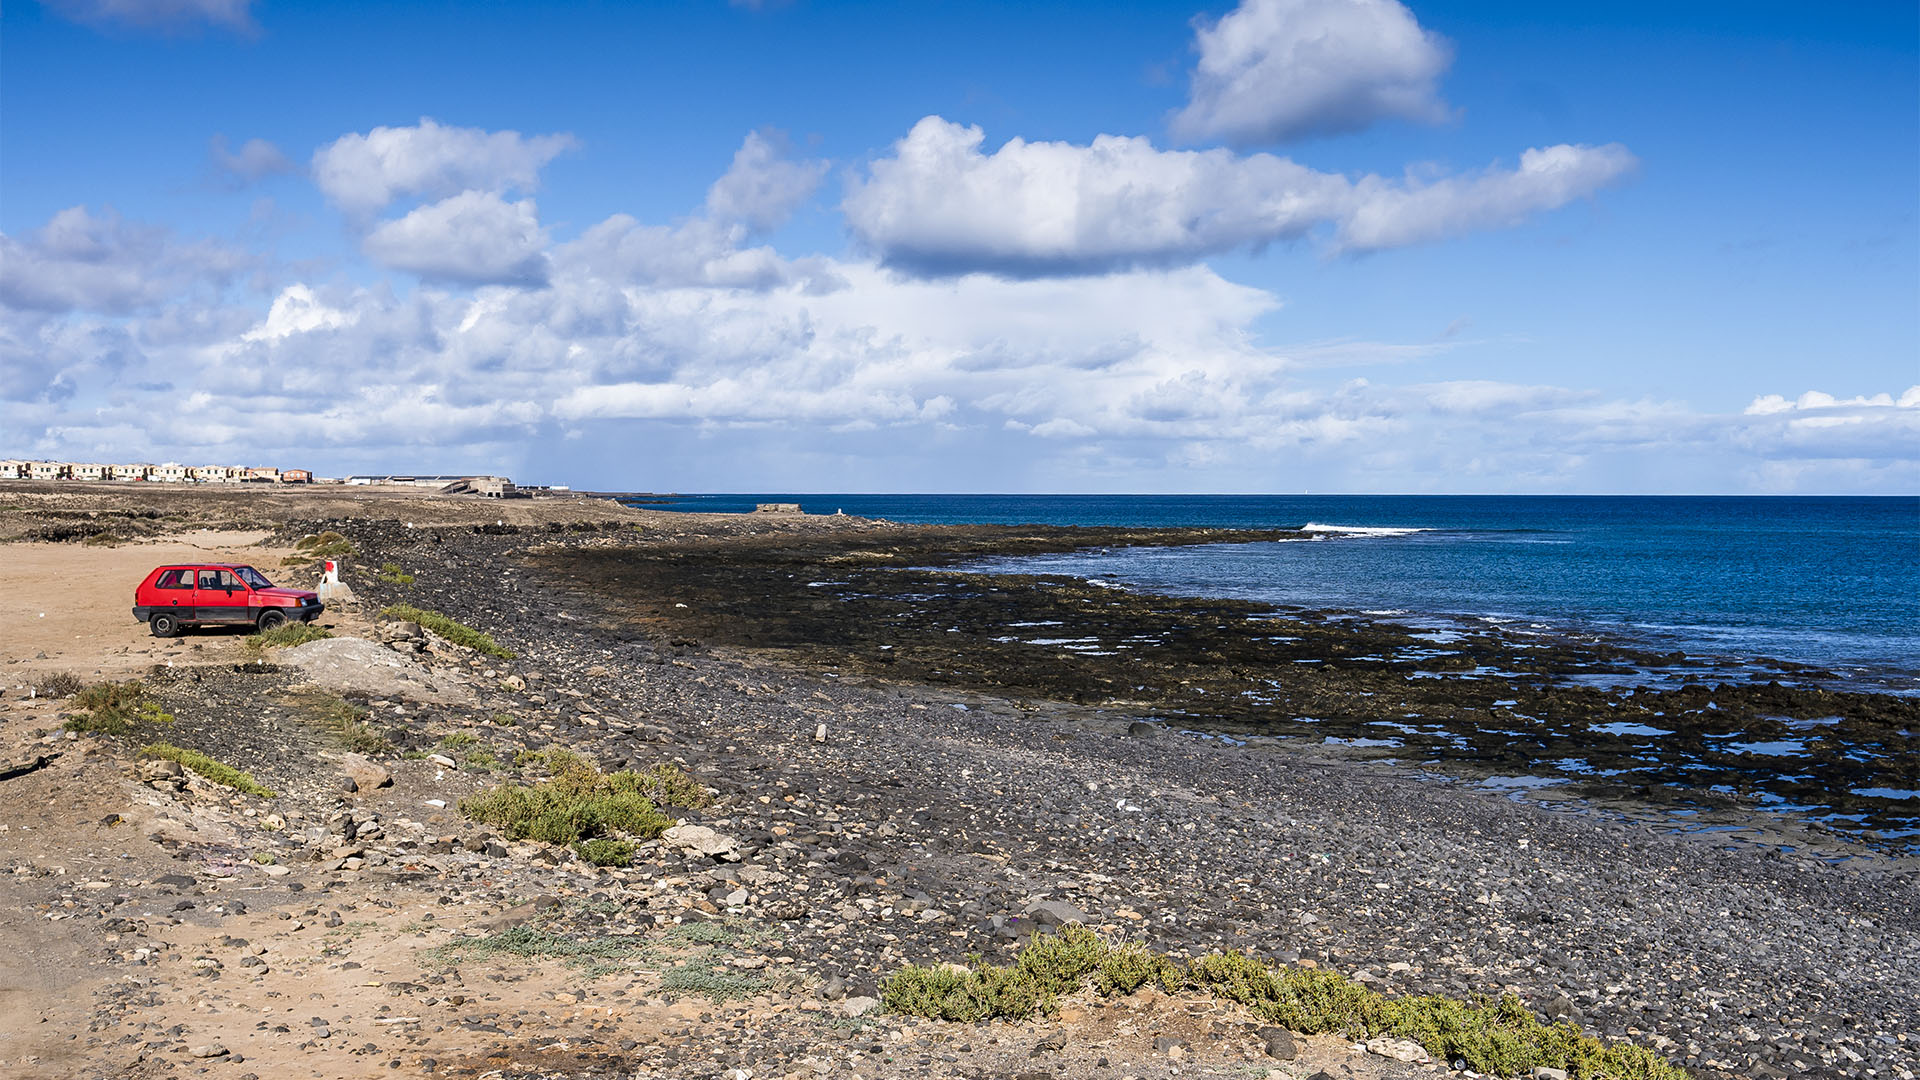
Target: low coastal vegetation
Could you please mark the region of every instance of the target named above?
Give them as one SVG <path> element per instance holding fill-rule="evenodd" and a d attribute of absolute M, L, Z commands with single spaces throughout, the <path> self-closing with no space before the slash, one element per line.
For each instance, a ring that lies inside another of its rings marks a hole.
<path fill-rule="evenodd" d="M 259 650 L 276 647 L 291 647 L 329 638 L 333 636 L 328 630 L 307 623 L 292 622 L 250 635 L 243 639 L 243 644 L 250 649 Z"/>
<path fill-rule="evenodd" d="M 767 981 L 757 974 L 731 969 L 725 962 L 744 945 L 758 944 L 757 935 L 730 924 L 717 922 L 690 922 L 667 926 L 654 935 L 618 934 L 583 936 L 563 933 L 542 925 L 519 925 L 491 934 L 449 943 L 428 951 L 428 958 L 442 964 L 509 958 L 519 960 L 557 959 L 590 975 L 607 975 L 635 962 L 660 965 L 660 987 L 665 998 L 697 995 L 716 1001 L 749 997 L 767 990 Z"/>
<path fill-rule="evenodd" d="M 138 752 L 139 757 L 174 761 L 205 779 L 249 795 L 267 798 L 275 797 L 274 792 L 262 785 L 250 774 L 227 765 L 198 751 L 179 747 L 160 741 L 143 747 Z"/>
<path fill-rule="evenodd" d="M 383 618 L 413 622 L 449 641 L 501 659 L 514 659 L 514 654 L 501 646 L 487 634 L 467 626 L 441 613 L 405 604 L 393 604 L 383 608 L 380 614 Z"/>
<path fill-rule="evenodd" d="M 414 575 L 408 573 L 397 563 L 389 561 L 382 565 L 376 575 L 377 580 L 386 584 L 401 585 L 410 585 L 414 583 L 415 579 Z"/>
<path fill-rule="evenodd" d="M 117 737 L 127 736 L 142 728 L 173 723 L 175 718 L 153 700 L 146 685 L 137 679 L 121 682 L 101 682 L 86 687 L 73 696 L 73 703 L 81 712 L 68 718 L 63 726 L 68 731 Z"/>
<path fill-rule="evenodd" d="M 39 697 L 52 698 L 62 698 L 74 695 L 85 687 L 83 681 L 71 672 L 59 671 L 44 675 L 33 684 L 34 694 Z"/>
<path fill-rule="evenodd" d="M 501 828 L 509 837 L 571 846 L 582 858 L 597 865 L 628 866 L 635 850 L 631 840 L 653 840 L 674 823 L 657 806 L 699 807 L 709 804 L 712 797 L 692 778 L 672 764 L 657 765 L 647 770 L 604 773 L 585 757 L 563 750 L 551 750 L 525 756 L 521 764 L 543 763 L 552 775 L 534 784 L 505 784 L 462 800 L 459 808 L 468 818 Z"/>
<path fill-rule="evenodd" d="M 997 1017 L 1020 1021 L 1055 1012 L 1057 997 L 1089 989 L 1104 996 L 1125 996 L 1151 983 L 1164 991 L 1202 991 L 1239 1004 L 1259 1019 L 1307 1034 L 1337 1034 L 1354 1040 L 1385 1036 L 1412 1040 L 1437 1059 L 1501 1077 L 1525 1076 L 1538 1066 L 1565 1070 L 1573 1080 L 1686 1080 L 1687 1073 L 1643 1047 L 1604 1044 L 1570 1023 L 1545 1023 L 1513 995 L 1467 1002 L 1440 996 L 1389 997 L 1328 970 L 1276 968 L 1244 954 L 1212 951 L 1184 965 L 1136 944 L 1111 946 L 1092 931 L 1073 923 L 1055 933 L 1036 935 L 1007 966 L 909 965 L 882 984 L 882 1003 L 892 1012 L 943 1020 L 978 1022 Z"/>
<path fill-rule="evenodd" d="M 336 695 L 324 693 L 305 693 L 294 702 L 298 714 L 303 720 L 327 731 L 347 750 L 372 757 L 391 753 L 394 748 L 392 742 L 369 722 L 367 711 Z"/>
<path fill-rule="evenodd" d="M 310 566 L 328 559 L 341 559 L 357 555 L 358 551 L 355 545 L 341 533 L 329 530 L 318 534 L 304 537 L 296 543 L 293 554 L 282 560 L 282 566 L 297 568 Z"/>

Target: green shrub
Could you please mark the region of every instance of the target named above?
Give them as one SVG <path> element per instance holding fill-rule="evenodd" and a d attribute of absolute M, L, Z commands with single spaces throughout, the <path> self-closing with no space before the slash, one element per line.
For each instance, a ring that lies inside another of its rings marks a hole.
<path fill-rule="evenodd" d="M 607 777 L 582 756 L 563 751 L 548 751 L 544 757 L 553 777 L 532 785 L 507 784 L 462 800 L 459 808 L 468 818 L 497 826 L 513 838 L 568 845 L 614 833 L 645 839 L 654 839 L 673 823 L 628 779 L 636 774 L 617 773 Z"/>
<path fill-rule="evenodd" d="M 313 641 L 331 638 L 332 634 L 327 629 L 300 622 L 288 622 L 272 629 L 247 636 L 243 641 L 246 646 L 255 650 L 273 647 L 287 647 L 296 646 Z"/>
<path fill-rule="evenodd" d="M 222 763 L 198 751 L 181 748 L 164 742 L 146 745 L 138 751 L 140 757 L 161 759 L 174 761 L 208 780 L 247 794 L 265 798 L 275 797 L 273 792 L 260 784 L 249 774 Z"/>
<path fill-rule="evenodd" d="M 1166 957 L 1152 952 L 1143 945 L 1130 942 L 1110 949 L 1095 968 L 1093 983 L 1096 990 L 1106 996 L 1122 996 L 1130 994 L 1150 983 L 1167 992 L 1179 991 L 1185 984 L 1185 979 L 1178 965 Z"/>
<path fill-rule="evenodd" d="M 358 549 L 343 535 L 334 531 L 327 531 L 316 535 L 310 535 L 301 539 L 295 546 L 293 554 L 282 560 L 282 566 L 295 567 L 309 566 L 328 559 L 336 560 L 358 555 Z"/>
<path fill-rule="evenodd" d="M 514 654 L 500 646 L 488 635 L 465 625 L 441 613 L 405 604 L 393 604 L 382 609 L 381 617 L 414 622 L 449 641 L 501 659 L 514 659 Z"/>
<path fill-rule="evenodd" d="M 145 726 L 173 723 L 175 718 L 150 698 L 145 684 L 136 679 L 123 682 L 101 682 L 84 688 L 73 697 L 73 704 L 86 712 L 69 718 L 63 726 L 71 731 L 112 736 L 126 736 Z"/>
<path fill-rule="evenodd" d="M 1215 952 L 1197 958 L 1183 972 L 1175 962 L 1135 944 L 1109 946 L 1083 927 L 1072 924 L 1051 935 L 1035 935 L 1009 966 L 968 969 L 943 966 L 901 968 L 882 983 L 882 1003 L 894 1013 L 973 1023 L 996 1017 L 1018 1020 L 1053 1011 L 1055 997 L 1088 987 L 1108 997 L 1131 993 L 1150 983 L 1168 991 L 1190 986 L 1240 1004 L 1258 1019 L 1308 1034 L 1334 1033 L 1353 1040 L 1385 1035 L 1411 1039 L 1441 1061 L 1463 1060 L 1469 1069 L 1502 1077 L 1525 1076 L 1541 1066 L 1563 1069 L 1578 1080 L 1686 1080 L 1687 1073 L 1650 1051 L 1637 1046 L 1604 1044 L 1569 1023 L 1546 1024 L 1513 995 L 1464 1001 L 1438 996 L 1391 998 L 1327 970 L 1274 968 L 1241 953 Z"/>
<path fill-rule="evenodd" d="M 704 786 L 674 763 L 657 763 L 643 770 L 636 771 L 626 770 L 612 774 L 606 779 L 615 791 L 628 791 L 646 796 L 656 804 L 691 809 L 705 808 L 713 803 L 713 797 Z"/>
<path fill-rule="evenodd" d="M 623 867 L 630 866 L 637 847 L 633 842 L 601 838 L 595 838 L 574 843 L 573 849 L 581 858 L 595 866 L 606 867 Z"/>
<path fill-rule="evenodd" d="M 385 583 L 399 585 L 410 585 L 414 583 L 416 577 L 405 572 L 399 564 L 392 562 L 385 562 L 376 575 L 376 579 Z"/>
<path fill-rule="evenodd" d="M 1047 995 L 1070 993 L 1077 989 L 1083 980 L 1097 969 L 1108 953 L 1108 947 L 1095 932 L 1076 923 L 1063 926 L 1055 933 L 1035 935 L 1017 957 L 1014 967 L 1031 979 Z"/>

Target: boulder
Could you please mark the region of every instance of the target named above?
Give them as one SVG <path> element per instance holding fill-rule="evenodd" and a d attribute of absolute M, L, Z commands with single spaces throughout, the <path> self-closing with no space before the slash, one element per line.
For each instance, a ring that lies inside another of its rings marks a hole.
<path fill-rule="evenodd" d="M 347 777 L 353 784 L 353 790 L 360 792 L 368 792 L 390 786 L 393 782 L 390 772 L 385 768 L 358 754 L 347 754 L 343 760 L 343 770 Z"/>
<path fill-rule="evenodd" d="M 1086 913 L 1070 904 L 1060 901 L 1037 901 L 1027 906 L 1026 915 L 1041 926 L 1057 926 L 1072 923 L 1086 924 L 1091 921 Z"/>
<path fill-rule="evenodd" d="M 282 652 L 281 662 L 298 670 L 308 681 L 337 692 L 357 692 L 376 697 L 405 699 L 436 704 L 472 704 L 476 698 L 472 690 L 461 682 L 434 674 L 425 666 L 373 642 L 353 637 L 337 637 L 308 643 Z"/>
<path fill-rule="evenodd" d="M 697 825 L 680 825 L 667 829 L 661 836 L 661 840 L 668 848 L 727 861 L 736 861 L 741 858 L 740 842 L 736 839 L 717 832 L 709 827 Z"/>

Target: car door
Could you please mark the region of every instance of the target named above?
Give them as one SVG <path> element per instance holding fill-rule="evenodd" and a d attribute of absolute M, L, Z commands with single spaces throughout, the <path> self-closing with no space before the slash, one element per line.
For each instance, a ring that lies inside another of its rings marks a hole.
<path fill-rule="evenodd" d="M 157 577 L 152 595 L 151 611 L 165 610 L 182 622 L 195 621 L 196 571 L 190 567 L 174 567 L 163 570 Z"/>
<path fill-rule="evenodd" d="M 221 568 L 200 568 L 194 600 L 197 621 L 218 623 L 247 622 L 249 613 L 247 587 L 230 570 Z"/>

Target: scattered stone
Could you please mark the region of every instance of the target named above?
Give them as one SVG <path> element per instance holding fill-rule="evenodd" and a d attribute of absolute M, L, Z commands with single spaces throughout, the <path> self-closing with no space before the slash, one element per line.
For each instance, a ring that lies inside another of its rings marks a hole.
<path fill-rule="evenodd" d="M 667 829 L 659 838 L 669 848 L 726 861 L 738 861 L 741 857 L 741 845 L 737 839 L 724 835 L 707 826 L 695 825 L 680 825 Z"/>

